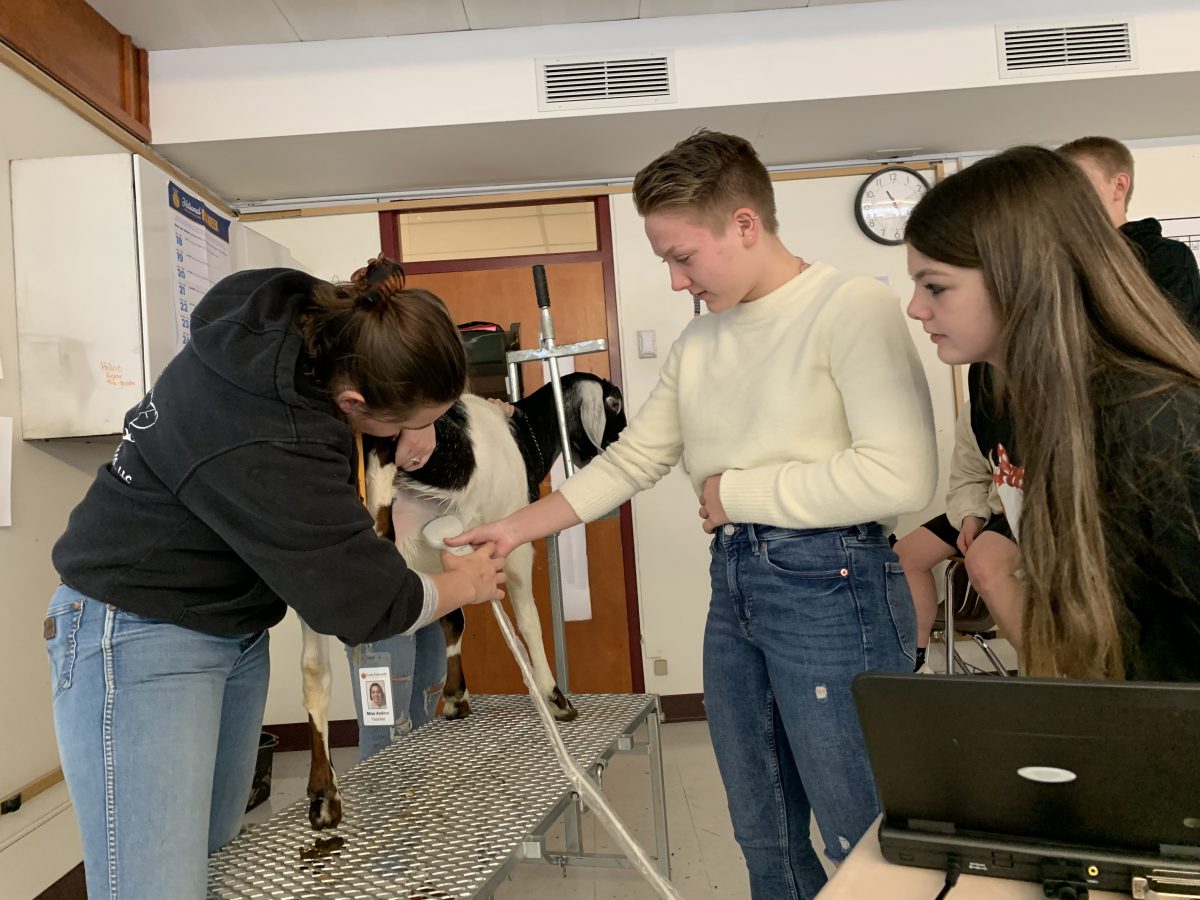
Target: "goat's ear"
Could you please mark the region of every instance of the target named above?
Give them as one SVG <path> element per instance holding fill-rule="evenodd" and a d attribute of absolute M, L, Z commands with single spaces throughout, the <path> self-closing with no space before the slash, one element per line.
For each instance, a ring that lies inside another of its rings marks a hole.
<path fill-rule="evenodd" d="M 578 384 L 580 399 L 580 417 L 583 428 L 588 438 L 598 451 L 603 448 L 603 439 L 606 423 L 606 410 L 602 387 L 597 381 L 584 381 Z"/>
<path fill-rule="evenodd" d="M 608 410 L 612 414 L 621 414 L 623 407 L 623 400 L 621 396 L 614 394 L 610 394 L 604 398 L 604 403 Z"/>

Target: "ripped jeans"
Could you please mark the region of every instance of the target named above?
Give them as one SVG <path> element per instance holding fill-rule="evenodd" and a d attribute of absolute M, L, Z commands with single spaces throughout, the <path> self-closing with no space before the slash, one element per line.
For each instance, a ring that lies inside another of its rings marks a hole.
<path fill-rule="evenodd" d="M 445 682 L 446 674 L 446 650 L 444 636 L 439 622 L 433 622 L 411 635 L 397 635 L 378 641 L 345 647 L 350 666 L 352 690 L 359 724 L 359 758 L 360 762 L 406 734 L 432 720 Z M 357 686 L 359 681 L 357 669 L 364 655 L 368 657 L 386 656 L 391 670 L 393 708 L 397 715 L 393 726 L 363 726 L 362 698 Z"/>
<path fill-rule="evenodd" d="M 810 840 L 810 811 L 814 813 L 830 860 L 840 863 L 880 812 L 851 689 L 854 676 L 868 670 L 912 672 L 915 649 L 915 612 L 903 571 L 880 525 L 870 524 L 836 529 L 797 530 L 755 525 L 727 525 L 717 530 L 711 549 L 712 598 L 705 631 L 703 661 L 707 718 L 736 836 L 746 858 L 753 900 L 812 900 L 827 877 Z"/>

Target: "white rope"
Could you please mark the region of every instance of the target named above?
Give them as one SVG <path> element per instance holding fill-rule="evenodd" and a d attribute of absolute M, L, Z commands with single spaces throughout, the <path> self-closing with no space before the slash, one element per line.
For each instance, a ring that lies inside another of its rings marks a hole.
<path fill-rule="evenodd" d="M 524 681 L 537 709 L 563 772 L 581 797 L 585 797 L 589 805 L 610 834 L 618 843 L 626 856 L 661 897 L 671 900 L 683 900 L 681 896 L 671 884 L 665 880 L 637 842 L 632 838 L 616 814 L 612 811 L 603 795 L 588 776 L 571 757 L 559 732 L 546 701 L 536 686 L 530 661 L 525 647 L 518 637 L 500 602 L 492 599 L 491 604 L 501 631 L 519 667 Z M 658 847 L 658 853 L 669 853 L 668 847 Z"/>

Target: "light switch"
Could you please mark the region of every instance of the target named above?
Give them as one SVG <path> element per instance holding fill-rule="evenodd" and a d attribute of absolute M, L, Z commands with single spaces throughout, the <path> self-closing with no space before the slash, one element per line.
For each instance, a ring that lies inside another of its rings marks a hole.
<path fill-rule="evenodd" d="M 639 330 L 637 334 L 638 354 L 639 358 L 655 358 L 657 355 L 656 340 L 656 332 L 653 330 Z"/>
<path fill-rule="evenodd" d="M 668 661 L 664 658 L 655 658 L 653 661 L 653 671 L 656 676 L 666 676 L 668 673 Z"/>

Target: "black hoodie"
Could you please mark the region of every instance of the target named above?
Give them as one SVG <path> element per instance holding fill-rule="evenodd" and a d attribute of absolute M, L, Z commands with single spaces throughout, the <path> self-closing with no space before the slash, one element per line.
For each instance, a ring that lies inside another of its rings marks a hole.
<path fill-rule="evenodd" d="M 1163 237 L 1161 222 L 1152 218 L 1124 223 L 1119 229 L 1134 245 L 1149 275 L 1162 292 L 1173 301 L 1181 318 L 1200 336 L 1200 270 L 1195 256 L 1187 245 L 1179 241 Z"/>
<path fill-rule="evenodd" d="M 409 569 L 393 545 L 374 534 L 372 518 L 357 498 L 352 431 L 330 402 L 298 375 L 302 340 L 295 324 L 316 280 L 295 270 L 270 269 L 236 273 L 215 285 L 193 311 L 191 340 L 166 368 L 151 391 L 126 417 L 123 438 L 111 461 L 103 466 L 53 550 L 53 561 L 64 583 L 85 595 L 142 616 L 217 635 L 246 635 L 277 624 L 291 605 L 313 629 L 356 644 L 406 631 L 420 617 L 425 593 L 421 578 Z"/>

